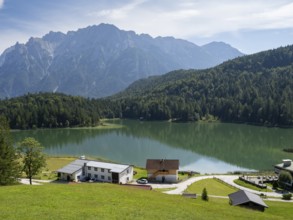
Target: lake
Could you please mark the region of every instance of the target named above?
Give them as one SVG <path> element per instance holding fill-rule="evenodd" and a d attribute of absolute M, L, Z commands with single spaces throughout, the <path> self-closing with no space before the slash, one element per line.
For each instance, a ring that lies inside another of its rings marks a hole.
<path fill-rule="evenodd" d="M 272 170 L 274 164 L 280 163 L 282 159 L 289 158 L 293 159 L 293 154 L 283 152 L 283 148 L 293 148 L 293 129 L 270 128 L 239 124 L 217 123 L 180 123 L 158 122 L 143 122 L 132 120 L 117 120 L 110 122 L 123 125 L 122 129 L 48 129 L 21 131 L 16 131 L 12 132 L 14 141 L 17 142 L 27 137 L 33 137 L 39 141 L 45 148 L 45 153 L 58 156 L 78 156 L 85 155 L 100 158 L 104 158 L 121 163 L 132 164 L 138 166 L 145 167 L 146 159 L 180 159 L 180 170 L 193 170 L 202 173 L 223 173 L 237 171 Z"/>

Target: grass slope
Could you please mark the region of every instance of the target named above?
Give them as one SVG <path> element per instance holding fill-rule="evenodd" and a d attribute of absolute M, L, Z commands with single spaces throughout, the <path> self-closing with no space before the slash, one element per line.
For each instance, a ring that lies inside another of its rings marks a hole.
<path fill-rule="evenodd" d="M 270 208 L 264 213 L 243 208 L 230 206 L 227 199 L 220 199 L 210 198 L 210 202 L 205 202 L 198 199 L 189 199 L 178 196 L 174 196 L 163 194 L 159 192 L 136 189 L 130 188 L 123 186 L 108 184 L 48 184 L 41 186 L 32 186 L 20 185 L 16 186 L 0 187 L 0 213 L 1 219 L 103 219 L 214 219 L 287 219 L 292 208 L 292 203 L 268 202 Z"/>
<path fill-rule="evenodd" d="M 267 188 L 268 189 L 262 189 L 258 187 L 251 184 L 245 182 L 239 179 L 235 179 L 237 180 L 234 180 L 234 184 L 235 183 L 238 185 L 254 190 L 261 192 L 272 192 L 272 190 Z"/>
<path fill-rule="evenodd" d="M 226 196 L 231 193 L 238 191 L 238 190 L 233 187 L 229 185 L 224 184 L 215 179 L 203 179 L 205 180 L 201 180 L 194 183 L 189 186 L 186 191 L 192 193 L 201 194 L 203 189 L 206 188 L 208 193 L 208 195 L 225 196 Z"/>

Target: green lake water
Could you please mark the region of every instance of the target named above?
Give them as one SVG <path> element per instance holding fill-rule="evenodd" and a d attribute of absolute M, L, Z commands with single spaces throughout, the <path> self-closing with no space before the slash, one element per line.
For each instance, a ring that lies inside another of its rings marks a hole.
<path fill-rule="evenodd" d="M 15 143 L 26 137 L 34 137 L 45 146 L 45 152 L 50 155 L 67 156 L 77 156 L 86 155 L 96 157 L 103 158 L 122 163 L 131 164 L 144 167 L 147 159 L 180 159 L 180 170 L 193 170 L 202 173 L 223 173 L 236 171 L 271 170 L 273 169 L 272 165 L 279 163 L 285 158 L 293 159 L 293 154 L 283 152 L 283 148 L 293 148 L 293 129 L 270 128 L 238 124 L 214 123 L 180 123 L 158 122 L 143 122 L 131 120 L 119 120 L 111 123 L 122 124 L 124 127 L 120 129 L 52 129 L 21 131 L 12 132 Z"/>

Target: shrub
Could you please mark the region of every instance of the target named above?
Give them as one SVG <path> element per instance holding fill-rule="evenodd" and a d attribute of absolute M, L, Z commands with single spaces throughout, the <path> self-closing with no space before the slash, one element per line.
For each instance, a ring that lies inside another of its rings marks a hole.
<path fill-rule="evenodd" d="M 290 173 L 286 171 L 281 171 L 279 175 L 279 178 L 278 183 L 281 188 L 285 189 L 287 186 L 287 184 L 291 183 L 293 178 L 292 177 Z"/>
<path fill-rule="evenodd" d="M 278 187 L 278 182 L 277 181 L 273 181 L 272 186 L 273 189 L 277 189 Z"/>
<path fill-rule="evenodd" d="M 209 200 L 208 195 L 206 188 L 204 188 L 202 192 L 201 198 L 203 199 L 201 200 L 208 201 Z"/>
<path fill-rule="evenodd" d="M 283 194 L 283 199 L 286 200 L 291 200 L 292 194 L 290 193 L 286 194 Z"/>

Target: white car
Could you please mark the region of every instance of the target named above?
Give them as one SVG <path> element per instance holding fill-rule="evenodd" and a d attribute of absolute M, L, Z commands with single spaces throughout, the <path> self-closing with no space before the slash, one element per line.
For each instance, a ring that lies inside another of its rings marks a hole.
<path fill-rule="evenodd" d="M 139 179 L 138 178 L 137 183 L 142 184 L 147 184 L 148 182 L 148 180 L 146 179 Z"/>

